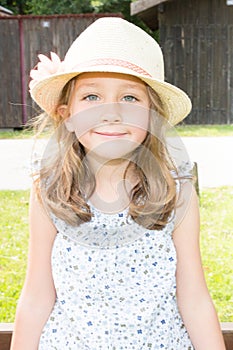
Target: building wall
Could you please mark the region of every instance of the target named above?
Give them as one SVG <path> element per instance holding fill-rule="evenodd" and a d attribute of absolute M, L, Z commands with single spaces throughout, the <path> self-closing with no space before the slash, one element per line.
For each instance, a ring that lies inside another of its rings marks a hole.
<path fill-rule="evenodd" d="M 185 90 L 191 98 L 193 103 L 193 109 L 191 115 L 186 119 L 186 123 L 193 124 L 233 124 L 233 6 L 226 6 L 226 0 L 177 0 L 166 2 L 161 8 L 159 13 L 160 33 L 160 43 L 164 52 L 165 60 L 166 79 L 170 82 L 175 84 Z"/>

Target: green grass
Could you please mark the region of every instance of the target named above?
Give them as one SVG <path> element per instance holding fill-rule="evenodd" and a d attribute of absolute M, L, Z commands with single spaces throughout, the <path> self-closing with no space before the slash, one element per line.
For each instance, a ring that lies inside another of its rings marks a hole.
<path fill-rule="evenodd" d="M 6 130 L 2 129 L 1 131 L 0 129 L 0 139 L 21 139 L 32 138 L 33 134 L 34 133 L 30 130 Z"/>
<path fill-rule="evenodd" d="M 229 136 L 233 136 L 233 125 L 180 125 L 176 127 L 176 128 L 180 137 L 208 137 Z M 7 130 L 5 132 L 3 128 L 1 131 L 0 129 L 0 139 L 15 139 L 30 138 L 33 136 L 33 132 L 29 130 Z M 48 133 L 44 132 L 40 137 L 49 136 Z"/>
<path fill-rule="evenodd" d="M 29 129 L 21 130 L 8 130 L 0 129 L 0 139 L 32 139 L 35 135 L 34 131 Z M 48 131 L 44 131 L 37 137 L 41 138 L 45 138 L 50 136 L 50 134 Z"/>
<path fill-rule="evenodd" d="M 219 315 L 222 322 L 233 322 L 233 258 L 232 260 L 233 249 L 233 187 L 223 187 L 216 189 L 208 189 L 201 193 L 201 240 L 201 245 L 203 258 L 203 262 L 207 283 Z"/>
<path fill-rule="evenodd" d="M 233 136 L 233 125 L 180 125 L 176 127 L 178 134 L 182 137 L 210 137 L 229 136 Z"/>
<path fill-rule="evenodd" d="M 25 275 L 27 256 L 28 226 L 28 205 L 29 191 L 0 191 L 0 271 L 0 322 L 12 322 L 14 318 L 16 303 L 19 297 Z"/>
<path fill-rule="evenodd" d="M 201 247 L 205 272 L 208 286 L 218 312 L 221 322 L 233 322 L 233 297 L 232 293 L 233 287 L 233 266 L 232 262 L 233 242 L 233 230 L 232 226 L 233 218 L 233 187 L 224 187 L 215 189 L 206 189 L 201 192 L 200 202 L 201 218 Z M 27 256 L 28 226 L 28 205 L 29 191 L 0 191 L 0 268 L 0 322 L 13 322 L 17 302 L 23 283 L 25 275 Z"/>

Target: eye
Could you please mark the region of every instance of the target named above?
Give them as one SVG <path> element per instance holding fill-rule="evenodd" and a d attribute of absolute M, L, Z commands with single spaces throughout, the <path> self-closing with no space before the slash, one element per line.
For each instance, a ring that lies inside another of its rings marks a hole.
<path fill-rule="evenodd" d="M 91 102 L 94 101 L 98 101 L 99 99 L 99 97 L 98 96 L 94 94 L 89 94 L 91 95 L 87 95 L 84 99 L 84 100 L 91 101 Z"/>
<path fill-rule="evenodd" d="M 131 95 L 127 95 L 125 96 L 124 96 L 122 100 L 126 102 L 135 102 L 139 100 L 135 97 Z"/>

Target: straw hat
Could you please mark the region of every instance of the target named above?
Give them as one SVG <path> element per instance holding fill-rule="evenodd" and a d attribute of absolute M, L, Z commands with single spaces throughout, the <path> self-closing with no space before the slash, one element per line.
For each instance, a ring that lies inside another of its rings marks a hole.
<path fill-rule="evenodd" d="M 164 65 L 162 52 L 156 41 L 143 30 L 131 23 L 120 18 L 112 17 L 105 17 L 97 20 L 81 33 L 71 46 L 68 51 L 63 62 L 54 54 L 51 55 L 52 61 L 43 55 L 39 55 L 41 61 L 38 65 L 38 69 L 31 71 L 31 76 L 33 79 L 30 84 L 31 89 L 30 92 L 32 97 L 41 108 L 48 113 L 52 113 L 57 105 L 61 91 L 68 81 L 72 78 L 84 72 L 111 72 L 127 74 L 135 76 L 141 79 L 154 89 L 160 97 L 165 111 L 171 124 L 175 125 L 186 117 L 189 113 L 191 109 L 191 103 L 189 97 L 180 89 L 164 81 Z"/>

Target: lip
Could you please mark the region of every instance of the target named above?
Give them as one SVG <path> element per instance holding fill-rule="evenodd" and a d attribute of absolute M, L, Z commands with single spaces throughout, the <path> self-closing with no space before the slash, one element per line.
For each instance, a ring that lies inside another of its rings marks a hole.
<path fill-rule="evenodd" d="M 108 137 L 122 137 L 126 135 L 128 134 L 125 132 L 111 132 L 107 131 L 109 132 L 105 131 L 95 131 L 94 133 L 101 136 Z"/>

